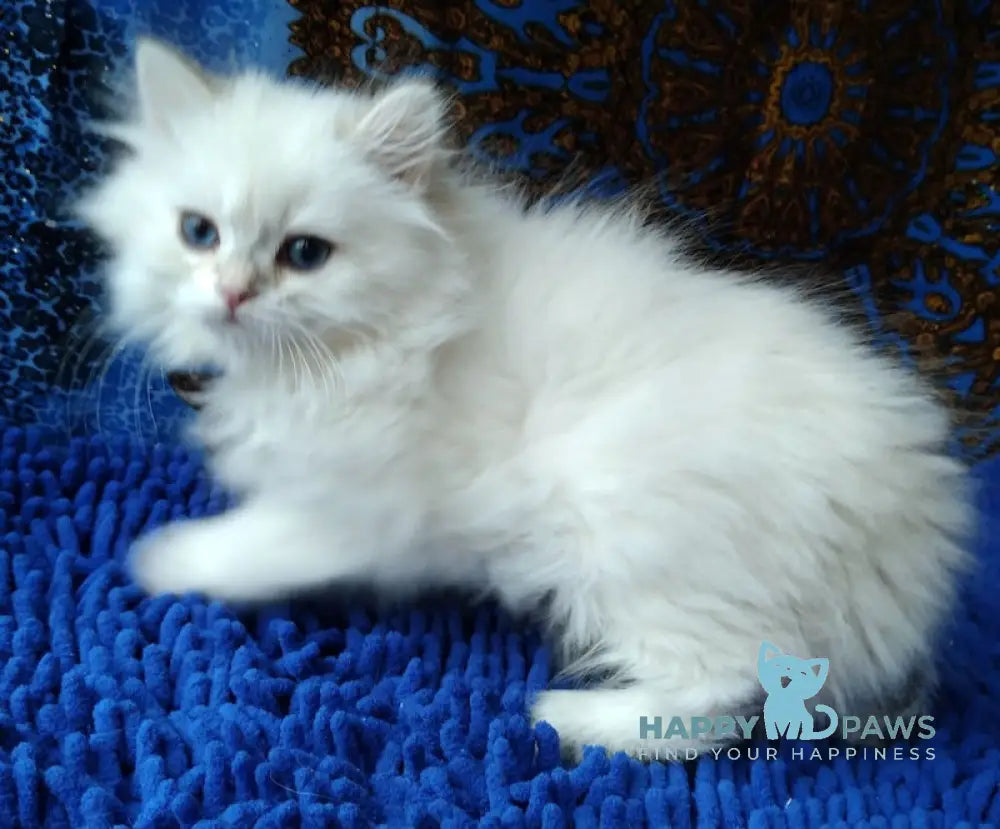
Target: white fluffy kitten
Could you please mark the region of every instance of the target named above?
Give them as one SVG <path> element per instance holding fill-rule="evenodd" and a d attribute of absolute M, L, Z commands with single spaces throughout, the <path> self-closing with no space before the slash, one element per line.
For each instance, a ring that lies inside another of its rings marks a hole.
<path fill-rule="evenodd" d="M 568 661 L 612 672 L 620 680 L 597 689 L 543 692 L 532 708 L 571 748 L 589 744 L 640 752 L 640 716 L 715 716 L 742 712 L 762 696 L 755 669 L 762 639 L 802 657 L 828 656 L 832 668 L 821 699 L 845 713 L 894 713 L 916 704 L 930 683 L 934 639 L 953 601 L 972 515 L 964 469 L 945 453 L 949 417 L 913 377 L 871 352 L 820 309 L 789 290 L 703 269 L 681 257 L 677 245 L 627 210 L 575 205 L 528 209 L 493 185 L 471 183 L 448 164 L 446 104 L 430 83 L 405 79 L 376 94 L 309 88 L 247 74 L 225 79 L 208 76 L 162 45 L 146 40 L 137 47 L 138 112 L 111 131 L 132 150 L 84 203 L 81 213 L 115 251 L 108 274 L 113 323 L 171 367 L 215 363 L 225 372 L 210 388 L 194 429 L 211 451 L 213 474 L 244 498 L 221 517 L 176 523 L 140 541 L 132 559 L 136 580 L 151 592 L 199 591 L 227 600 L 264 600 L 309 586 L 359 578 L 389 589 L 452 585 L 487 589 L 515 611 L 544 606 L 555 642 Z"/>

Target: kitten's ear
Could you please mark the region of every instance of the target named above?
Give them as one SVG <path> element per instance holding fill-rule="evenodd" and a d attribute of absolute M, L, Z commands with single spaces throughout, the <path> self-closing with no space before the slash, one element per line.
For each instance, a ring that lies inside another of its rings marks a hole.
<path fill-rule="evenodd" d="M 176 116 L 190 110 L 204 107 L 210 103 L 213 92 L 208 76 L 194 63 L 178 52 L 159 41 L 149 38 L 140 38 L 136 44 L 135 66 L 138 100 L 141 116 L 144 124 L 151 127 L 168 127 Z"/>
<path fill-rule="evenodd" d="M 444 97 L 430 80 L 411 78 L 398 81 L 379 93 L 371 102 L 356 127 L 356 134 L 364 143 L 367 153 L 390 175 L 419 189 L 423 188 L 444 151 L 444 140 L 447 133 L 447 105 Z"/>

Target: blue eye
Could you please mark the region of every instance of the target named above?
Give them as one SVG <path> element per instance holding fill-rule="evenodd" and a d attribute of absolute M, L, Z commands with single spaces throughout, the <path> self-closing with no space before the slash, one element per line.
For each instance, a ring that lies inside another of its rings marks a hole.
<path fill-rule="evenodd" d="M 287 238 L 281 246 L 276 257 L 278 264 L 300 271 L 307 271 L 314 270 L 324 264 L 332 253 L 334 246 L 330 243 L 320 238 L 313 236 L 296 236 Z"/>
<path fill-rule="evenodd" d="M 180 228 L 180 234 L 185 243 L 194 248 L 207 249 L 215 247 L 219 242 L 219 233 L 215 224 L 207 218 L 199 214 L 191 212 L 185 212 L 181 215 Z"/>

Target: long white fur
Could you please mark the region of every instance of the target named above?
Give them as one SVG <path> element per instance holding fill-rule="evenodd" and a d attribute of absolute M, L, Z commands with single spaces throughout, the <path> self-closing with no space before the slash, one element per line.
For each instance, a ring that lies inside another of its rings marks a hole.
<path fill-rule="evenodd" d="M 84 201 L 80 212 L 114 249 L 107 276 L 113 323 L 171 367 L 214 363 L 225 372 L 208 393 L 194 436 L 213 450 L 212 470 L 244 500 L 224 516 L 173 524 L 139 541 L 132 560 L 136 580 L 151 593 L 197 591 L 228 600 L 264 600 L 321 583 L 363 579 L 391 590 L 452 584 L 488 590 L 516 612 L 544 605 L 556 644 L 569 663 L 615 672 L 621 684 L 587 690 L 545 692 L 532 712 L 556 728 L 565 744 L 641 752 L 639 716 L 715 716 L 733 712 L 761 695 L 754 668 L 762 639 L 802 657 L 827 656 L 832 667 L 823 697 L 841 711 L 877 708 L 928 662 L 952 604 L 973 518 L 965 469 L 945 453 L 949 417 L 917 379 L 869 350 L 821 307 L 789 289 L 702 268 L 681 256 L 676 243 L 625 208 L 575 205 L 531 209 L 489 182 L 471 182 L 448 165 L 446 101 L 425 81 L 403 80 L 376 94 L 310 88 L 253 74 L 211 79 L 160 43 L 142 41 L 137 52 L 139 107 L 112 130 L 131 151 Z M 306 275 L 283 272 L 273 258 L 284 235 L 305 231 L 333 240 L 338 248 L 322 271 Z M 176 228 L 183 208 L 205 213 L 220 226 L 221 247 L 208 253 L 185 249 Z M 218 286 L 240 287 L 253 281 L 262 292 L 227 323 Z"/>

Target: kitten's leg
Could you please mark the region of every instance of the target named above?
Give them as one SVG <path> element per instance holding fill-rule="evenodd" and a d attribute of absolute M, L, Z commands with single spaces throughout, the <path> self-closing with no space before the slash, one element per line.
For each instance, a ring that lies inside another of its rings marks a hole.
<path fill-rule="evenodd" d="M 688 760 L 697 755 L 748 738 L 744 731 L 753 731 L 760 713 L 760 688 L 750 684 L 726 683 L 721 676 L 718 682 L 671 687 L 654 682 L 644 681 L 628 687 L 545 691 L 537 699 L 532 709 L 533 722 L 545 721 L 557 731 L 565 754 L 578 760 L 584 746 L 599 746 L 613 753 L 622 751 L 645 760 Z M 676 732 L 668 737 L 668 730 L 676 717 L 687 733 Z M 722 731 L 733 730 L 728 734 L 715 733 L 716 720 L 732 718 L 722 724 Z M 696 734 L 692 733 L 695 728 L 712 730 Z"/>
<path fill-rule="evenodd" d="M 130 560 L 132 573 L 138 584 L 152 594 L 195 592 L 226 600 L 267 600 L 305 588 L 335 581 L 363 577 L 377 553 L 371 548 L 379 542 L 374 536 L 367 545 L 348 545 L 331 530 L 332 520 L 317 521 L 309 512 L 277 504 L 256 502 L 239 506 L 221 515 L 202 519 L 177 521 L 137 541 Z"/>

